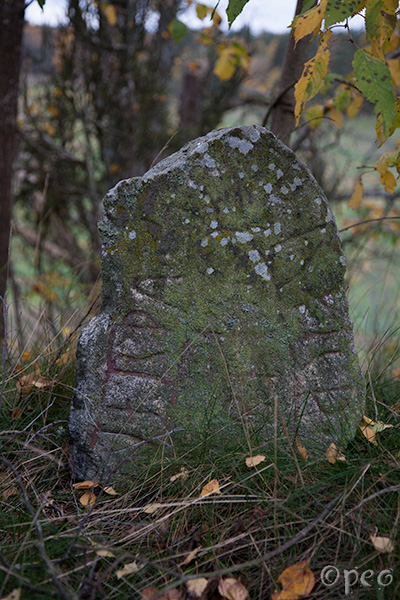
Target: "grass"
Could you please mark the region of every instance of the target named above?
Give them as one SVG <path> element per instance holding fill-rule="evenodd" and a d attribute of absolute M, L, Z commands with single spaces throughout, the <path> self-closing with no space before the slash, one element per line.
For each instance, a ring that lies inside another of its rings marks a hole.
<path fill-rule="evenodd" d="M 307 559 L 316 582 L 308 598 L 323 599 L 357 598 L 390 599 L 400 596 L 400 537 L 398 533 L 400 514 L 400 379 L 396 372 L 400 351 L 398 330 L 394 327 L 379 337 L 367 337 L 372 344 L 364 358 L 368 384 L 368 417 L 394 425 L 378 434 L 375 446 L 360 433 L 345 451 L 346 461 L 306 460 L 296 450 L 276 445 L 271 452 L 259 447 L 254 453 L 264 452 L 266 459 L 253 469 L 244 464 L 248 451 L 231 453 L 204 451 L 200 458 L 193 453 L 169 462 L 160 460 L 128 480 L 122 478 L 113 485 L 118 495 L 111 495 L 99 485 L 94 490 L 97 497 L 93 505 L 84 507 L 80 500 L 86 491 L 73 489 L 68 464 L 67 422 L 73 381 L 74 338 L 40 339 L 28 354 L 10 348 L 3 367 L 5 375 L 2 396 L 0 491 L 0 598 L 20 590 L 22 598 L 110 599 L 147 598 L 157 587 L 163 600 L 198 598 L 187 591 L 192 579 L 205 578 L 208 583 L 201 599 L 219 600 L 219 581 L 230 576 L 242 582 L 252 600 L 271 598 L 283 569 Z M 319 580 L 322 569 L 332 564 L 340 575 L 337 584 L 329 588 Z M 394 546 L 392 553 L 376 551 L 370 535 L 389 537 Z M 202 488 L 216 478 L 221 492 L 201 497 Z M 392 568 L 390 586 L 378 586 L 378 574 Z M 363 587 L 359 578 L 367 571 L 373 572 L 367 580 L 371 587 Z M 42 376 L 42 387 L 31 387 L 36 377 Z M 131 565 L 131 574 L 120 574 L 123 565 Z M 197 549 L 191 561 L 184 561 Z"/>

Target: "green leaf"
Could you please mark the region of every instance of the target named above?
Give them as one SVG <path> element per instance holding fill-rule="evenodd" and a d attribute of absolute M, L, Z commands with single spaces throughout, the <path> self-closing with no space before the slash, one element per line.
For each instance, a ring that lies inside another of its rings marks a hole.
<path fill-rule="evenodd" d="M 334 104 L 335 108 L 341 111 L 345 110 L 349 105 L 351 100 L 351 94 L 349 90 L 347 89 L 343 89 L 336 93 L 336 94 L 334 98 Z"/>
<path fill-rule="evenodd" d="M 229 0 L 229 4 L 227 8 L 227 18 L 228 16 L 229 29 L 232 25 L 232 24 L 237 17 L 242 11 L 244 7 L 249 1 L 250 0 Z"/>
<path fill-rule="evenodd" d="M 170 25 L 170 30 L 172 37 L 175 42 L 180 42 L 185 38 L 187 31 L 187 26 L 179 20 L 175 19 Z"/>
<path fill-rule="evenodd" d="M 41 9 L 43 9 L 43 7 L 45 3 L 46 0 L 37 0 L 38 3 Z"/>
<path fill-rule="evenodd" d="M 353 65 L 356 80 L 355 84 L 367 100 L 376 105 L 374 111 L 376 114 L 381 113 L 382 119 L 382 126 L 384 137 L 388 137 L 393 124 L 396 118 L 396 99 L 389 69 L 386 64 L 377 58 L 370 55 L 364 50 L 360 49 L 354 54 Z"/>
<path fill-rule="evenodd" d="M 302 15 L 309 10 L 314 7 L 315 3 L 315 0 L 304 0 L 303 3 L 302 9 L 300 14 Z"/>
<path fill-rule="evenodd" d="M 327 6 L 325 14 L 325 27 L 327 28 L 336 23 L 344 21 L 345 19 L 349 17 L 355 12 L 356 12 L 360 4 L 360 0 L 328 0 Z"/>

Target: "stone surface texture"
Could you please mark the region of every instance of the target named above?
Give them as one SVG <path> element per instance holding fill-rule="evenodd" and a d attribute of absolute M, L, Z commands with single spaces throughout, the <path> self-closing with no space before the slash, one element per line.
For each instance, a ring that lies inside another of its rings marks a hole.
<path fill-rule="evenodd" d="M 192 142 L 148 171 L 143 177 L 121 181 L 104 197 L 105 214 L 100 226 L 103 241 L 102 260 L 102 311 L 82 331 L 78 348 L 75 390 L 70 417 L 71 463 L 77 479 L 109 478 L 136 468 L 154 452 L 165 459 L 196 447 L 217 453 L 247 447 L 247 439 L 259 447 L 274 440 L 276 418 L 280 446 L 289 447 L 281 422 L 283 418 L 291 442 L 297 437 L 312 455 L 321 457 L 332 441 L 342 448 L 351 439 L 363 411 L 365 389 L 353 343 L 353 335 L 344 286 L 345 263 L 335 221 L 321 188 L 298 158 L 266 129 L 253 126 L 217 130 Z"/>

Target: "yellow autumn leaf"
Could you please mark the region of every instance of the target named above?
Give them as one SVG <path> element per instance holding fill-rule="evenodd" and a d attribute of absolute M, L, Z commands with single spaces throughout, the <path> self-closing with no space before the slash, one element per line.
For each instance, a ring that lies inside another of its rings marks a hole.
<path fill-rule="evenodd" d="M 316 55 L 311 59 L 305 63 L 301 78 L 296 84 L 294 93 L 296 102 L 295 110 L 296 126 L 298 123 L 301 115 L 304 109 L 305 103 L 317 94 L 321 88 L 328 70 L 330 55 L 330 50 L 328 44 L 333 32 L 329 30 L 321 37 Z"/>
<path fill-rule="evenodd" d="M 24 396 L 30 393 L 33 388 L 41 389 L 49 386 L 53 384 L 53 381 L 48 379 L 43 376 L 39 376 L 35 373 L 30 373 L 30 374 L 22 376 L 16 381 L 16 385 L 19 392 Z"/>
<path fill-rule="evenodd" d="M 311 592 L 315 584 L 315 578 L 313 573 L 308 566 L 308 560 L 305 560 L 290 566 L 283 571 L 279 577 L 278 580 L 282 587 L 282 591 L 275 590 L 271 596 L 271 600 L 296 600 L 303 597 L 308 596 Z"/>
<path fill-rule="evenodd" d="M 72 487 L 76 490 L 89 490 L 99 485 L 97 481 L 89 480 L 85 480 L 85 481 L 72 484 Z"/>
<path fill-rule="evenodd" d="M 216 62 L 214 67 L 213 72 L 221 81 L 225 81 L 231 79 L 235 73 L 238 64 L 236 58 L 236 54 L 232 50 L 231 46 L 228 46 L 221 50 L 218 58 Z"/>
<path fill-rule="evenodd" d="M 396 186 L 396 180 L 393 174 L 389 171 L 389 167 L 387 159 L 385 157 L 381 157 L 375 164 L 375 169 L 379 172 L 380 176 L 380 181 L 384 186 L 386 192 L 393 194 L 395 190 Z"/>
<path fill-rule="evenodd" d="M 331 108 L 330 108 L 328 112 L 328 116 L 332 123 L 338 127 L 340 129 L 342 128 L 343 122 L 343 113 L 337 109 L 333 107 Z"/>
<path fill-rule="evenodd" d="M 382 553 L 389 553 L 393 551 L 394 549 L 394 545 L 390 537 L 378 536 L 374 535 L 370 535 L 370 539 L 375 549 L 376 550 Z"/>
<path fill-rule="evenodd" d="M 170 477 L 170 482 L 173 482 L 179 479 L 186 480 L 189 474 L 188 470 L 184 467 L 181 467 L 180 472 Z"/>
<path fill-rule="evenodd" d="M 89 506 L 90 508 L 94 504 L 96 499 L 96 495 L 91 491 L 88 491 L 80 497 L 79 502 L 85 507 Z"/>
<path fill-rule="evenodd" d="M 265 460 L 266 457 L 263 455 L 258 455 L 251 457 L 247 457 L 245 461 L 247 467 L 254 467 L 256 466 Z"/>
<path fill-rule="evenodd" d="M 328 0 L 322 0 L 318 5 L 308 11 L 303 15 L 301 15 L 295 19 L 293 26 L 294 32 L 295 46 L 299 40 L 312 33 L 314 38 L 317 35 L 321 27 L 322 21 L 324 17 Z"/>
<path fill-rule="evenodd" d="M 122 569 L 117 570 L 116 573 L 116 577 L 119 579 L 126 576 L 136 572 L 140 570 L 140 568 L 136 561 L 133 561 L 133 562 L 125 564 Z"/>
<path fill-rule="evenodd" d="M 201 493 L 201 497 L 207 496 L 208 495 L 212 493 L 216 493 L 220 494 L 221 493 L 218 480 L 217 479 L 213 479 L 207 484 L 203 487 Z"/>
<path fill-rule="evenodd" d="M 362 107 L 364 102 L 364 98 L 363 97 L 360 93 L 356 92 L 357 93 L 352 94 L 352 98 L 346 110 L 347 115 L 349 118 L 353 118 L 358 114 Z"/>
<path fill-rule="evenodd" d="M 48 104 L 47 109 L 54 117 L 58 117 L 60 113 L 59 109 L 56 107 Z"/>
<path fill-rule="evenodd" d="M 19 588 L 12 590 L 8 595 L 1 598 L 1 600 L 20 600 L 21 594 L 21 589 Z"/>
<path fill-rule="evenodd" d="M 143 511 L 147 514 L 151 514 L 157 511 L 162 505 L 163 504 L 158 503 L 155 503 L 147 505 L 143 508 Z"/>
<path fill-rule="evenodd" d="M 308 454 L 306 448 L 303 446 L 298 438 L 296 438 L 296 445 L 301 456 L 304 460 L 308 460 Z"/>
<path fill-rule="evenodd" d="M 108 557 L 112 558 L 116 556 L 111 552 L 111 551 L 103 549 L 99 549 L 101 550 L 96 550 L 96 555 L 100 556 L 101 557 Z"/>
<path fill-rule="evenodd" d="M 103 488 L 103 490 L 106 494 L 115 496 L 120 494 L 111 486 L 107 486 Z"/>
<path fill-rule="evenodd" d="M 47 122 L 45 122 L 42 127 L 43 127 L 44 130 L 49 136 L 54 137 L 56 133 L 56 131 L 55 127 L 51 124 Z"/>
<path fill-rule="evenodd" d="M 353 193 L 349 201 L 348 206 L 349 207 L 355 210 L 361 206 L 363 198 L 363 190 L 362 175 L 360 175 L 360 176 L 357 180 L 354 188 Z"/>
<path fill-rule="evenodd" d="M 200 598 L 203 593 L 205 590 L 208 584 L 208 580 L 205 578 L 200 578 L 202 577 L 198 578 L 192 579 L 186 582 L 186 585 L 188 590 L 192 597 L 196 599 Z"/>
<path fill-rule="evenodd" d="M 395 87 L 399 87 L 400 85 L 400 62 L 398 58 L 394 58 L 396 59 L 389 59 L 387 62 Z"/>
<path fill-rule="evenodd" d="M 184 566 L 188 564 L 196 557 L 198 553 L 201 548 L 201 546 L 198 546 L 188 554 L 188 555 L 181 564 L 181 566 Z"/>
<path fill-rule="evenodd" d="M 228 577 L 224 579 L 220 579 L 218 586 L 218 591 L 222 597 L 228 600 L 248 600 L 249 596 L 248 592 L 245 586 L 239 581 L 233 578 Z"/>
<path fill-rule="evenodd" d="M 327 459 L 329 463 L 334 464 L 338 461 L 346 461 L 345 455 L 341 452 L 341 450 L 337 447 L 335 443 L 331 443 L 325 454 L 325 456 Z"/>
<path fill-rule="evenodd" d="M 117 14 L 115 6 L 110 4 L 102 3 L 101 7 L 106 17 L 108 23 L 112 26 L 116 25 L 117 21 Z"/>
<path fill-rule="evenodd" d="M 196 11 L 197 17 L 201 20 L 203 20 L 207 15 L 210 9 L 211 8 L 203 4 L 197 3 L 196 6 Z"/>
<path fill-rule="evenodd" d="M 305 117 L 308 125 L 312 131 L 316 130 L 321 124 L 325 111 L 323 104 L 315 104 L 307 109 Z"/>

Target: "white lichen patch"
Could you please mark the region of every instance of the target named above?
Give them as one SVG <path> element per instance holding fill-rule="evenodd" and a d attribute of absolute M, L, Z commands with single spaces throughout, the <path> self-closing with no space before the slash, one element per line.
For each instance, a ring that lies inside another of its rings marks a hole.
<path fill-rule="evenodd" d="M 277 253 L 281 251 L 282 249 L 282 248 L 281 244 L 277 244 L 279 245 L 276 245 L 274 249 L 275 249 L 275 253 L 276 251 Z"/>
<path fill-rule="evenodd" d="M 280 189 L 281 193 L 285 195 L 289 192 L 288 188 L 284 185 L 282 185 Z"/>
<path fill-rule="evenodd" d="M 229 209 L 228 208 L 224 208 L 223 211 L 224 214 L 228 214 L 229 213 Z"/>
<path fill-rule="evenodd" d="M 303 266 L 304 265 L 304 261 L 303 258 L 300 262 L 300 265 Z"/>
<path fill-rule="evenodd" d="M 201 161 L 201 164 L 209 168 L 215 168 L 216 166 L 216 161 L 212 158 L 206 153 Z"/>
<path fill-rule="evenodd" d="M 253 172 L 257 172 L 258 170 L 258 166 L 255 164 L 254 163 L 251 167 L 251 168 Z"/>
<path fill-rule="evenodd" d="M 212 220 L 210 224 L 210 226 L 212 229 L 216 229 L 218 226 L 218 221 L 214 220 Z"/>
<path fill-rule="evenodd" d="M 281 231 L 281 224 L 279 223 L 275 223 L 274 226 L 274 232 L 277 236 Z"/>
<path fill-rule="evenodd" d="M 211 235 L 212 238 L 216 238 L 219 234 L 220 233 L 216 230 L 212 232 Z"/>
<path fill-rule="evenodd" d="M 189 179 L 188 182 L 188 186 L 193 189 L 197 189 L 198 187 L 197 185 L 193 180 Z"/>
<path fill-rule="evenodd" d="M 260 259 L 261 258 L 259 252 L 256 250 L 252 250 L 248 252 L 249 256 L 249 257 L 252 262 L 258 262 Z"/>
<path fill-rule="evenodd" d="M 280 198 L 273 194 L 272 193 L 269 197 L 269 201 L 273 204 L 278 204 L 282 203 L 282 200 Z"/>
<path fill-rule="evenodd" d="M 135 239 L 137 234 L 136 233 L 133 229 L 128 235 L 129 239 L 133 240 L 134 239 Z"/>
<path fill-rule="evenodd" d="M 252 227 L 251 230 L 255 233 L 259 233 L 261 231 L 260 227 Z"/>
<path fill-rule="evenodd" d="M 187 217 L 184 221 L 185 224 L 189 224 L 190 223 L 190 219 L 188 218 Z"/>
<path fill-rule="evenodd" d="M 307 246 L 309 242 L 308 241 L 306 238 L 304 241 L 304 245 Z"/>
<path fill-rule="evenodd" d="M 229 238 L 225 237 L 223 238 L 222 238 L 220 242 L 221 246 L 226 246 L 228 244 L 229 240 Z"/>
<path fill-rule="evenodd" d="M 269 169 L 271 170 L 275 170 L 276 167 L 274 163 L 271 162 L 268 166 Z"/>
<path fill-rule="evenodd" d="M 253 234 L 252 234 L 248 232 L 235 232 L 235 234 L 237 241 L 241 243 L 245 243 L 251 241 L 253 238 Z"/>
<path fill-rule="evenodd" d="M 271 233 L 272 232 L 270 228 L 269 228 L 265 230 L 264 231 L 264 235 L 268 237 Z"/>
<path fill-rule="evenodd" d="M 321 233 L 325 234 L 326 232 L 326 228 L 322 228 L 321 231 Z"/>
<path fill-rule="evenodd" d="M 272 189 L 272 185 L 273 184 L 269 183 L 264 186 L 265 193 L 269 194 L 271 193 L 273 188 Z"/>
<path fill-rule="evenodd" d="M 299 308 L 299 312 L 302 314 L 304 314 L 306 310 L 306 309 L 305 305 L 301 305 Z"/>
<path fill-rule="evenodd" d="M 295 255 L 293 254 L 292 255 L 291 254 L 289 258 L 291 258 L 289 259 L 293 261 L 295 257 Z"/>
<path fill-rule="evenodd" d="M 244 178 L 244 173 L 242 172 L 239 173 L 239 178 L 242 179 Z"/>
<path fill-rule="evenodd" d="M 342 255 L 341 257 L 340 255 L 339 262 L 344 266 L 346 266 L 346 260 L 344 255 Z"/>
<path fill-rule="evenodd" d="M 208 237 L 207 239 L 203 239 L 201 242 L 201 246 L 204 247 L 206 247 L 208 244 Z"/>
<path fill-rule="evenodd" d="M 268 268 L 266 264 L 264 263 L 258 263 L 255 267 L 254 269 L 256 273 L 262 277 L 264 279 L 268 281 L 272 278 L 271 277 L 268 272 Z"/>
<path fill-rule="evenodd" d="M 280 179 L 283 175 L 283 171 L 280 169 L 278 169 L 276 175 L 277 175 L 277 179 Z"/>
<path fill-rule="evenodd" d="M 213 273 L 214 271 L 215 270 L 211 267 L 208 267 L 206 270 L 207 274 L 209 274 L 209 275 Z"/>
<path fill-rule="evenodd" d="M 317 205 L 321 205 L 322 202 L 320 198 L 315 198 L 314 201 Z"/>
<path fill-rule="evenodd" d="M 246 154 L 255 146 L 248 140 L 242 139 L 235 136 L 228 136 L 227 138 L 227 142 L 230 147 L 234 149 L 234 148 L 238 148 L 241 153 Z"/>

